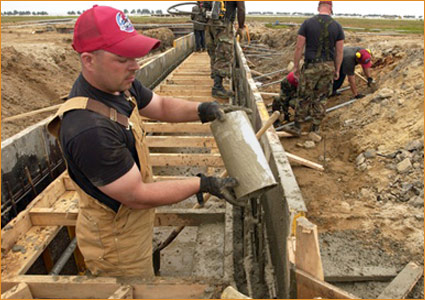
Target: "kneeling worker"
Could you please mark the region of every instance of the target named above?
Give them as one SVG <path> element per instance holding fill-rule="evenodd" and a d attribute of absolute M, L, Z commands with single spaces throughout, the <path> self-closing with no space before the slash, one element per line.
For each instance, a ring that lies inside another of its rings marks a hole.
<path fill-rule="evenodd" d="M 295 77 L 293 72 L 291 72 L 281 81 L 281 88 L 279 96 L 274 98 L 272 106 L 273 111 L 279 111 L 284 117 L 285 122 L 290 120 L 289 106 L 290 108 L 295 109 L 296 100 L 297 94 L 298 81 Z"/>
<path fill-rule="evenodd" d="M 337 95 L 337 91 L 342 85 L 347 75 L 350 86 L 352 92 L 355 98 L 359 99 L 364 97 L 364 95 L 359 93 L 358 92 L 355 79 L 355 68 L 357 64 L 361 64 L 364 73 L 366 77 L 368 82 L 368 86 L 370 87 L 373 81 L 370 73 L 370 69 L 372 65 L 371 58 L 371 54 L 370 50 L 359 47 L 344 47 L 343 56 L 343 61 L 341 65 L 340 71 L 340 75 L 339 79 L 334 81 L 333 88 L 333 96 Z"/>

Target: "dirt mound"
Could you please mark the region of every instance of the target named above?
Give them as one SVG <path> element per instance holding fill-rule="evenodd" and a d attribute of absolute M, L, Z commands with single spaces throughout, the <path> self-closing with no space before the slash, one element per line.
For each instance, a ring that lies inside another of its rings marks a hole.
<path fill-rule="evenodd" d="M 143 30 L 145 31 L 141 32 L 142 34 L 152 38 L 155 38 L 161 41 L 161 46 L 160 44 L 159 50 L 163 51 L 173 46 L 173 42 L 175 38 L 174 33 L 168 28 L 156 28 L 158 29 Z"/>

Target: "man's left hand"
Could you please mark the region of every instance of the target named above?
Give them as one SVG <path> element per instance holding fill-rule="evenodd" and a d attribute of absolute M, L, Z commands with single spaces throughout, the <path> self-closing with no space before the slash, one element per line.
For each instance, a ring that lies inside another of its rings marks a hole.
<path fill-rule="evenodd" d="M 248 108 L 240 106 L 231 105 L 225 104 L 220 104 L 216 102 L 207 102 L 201 103 L 198 107 L 198 112 L 200 119 L 202 123 L 210 122 L 216 120 L 223 121 L 226 113 L 241 110 L 245 111 L 247 114 L 251 114 L 252 110 Z"/>

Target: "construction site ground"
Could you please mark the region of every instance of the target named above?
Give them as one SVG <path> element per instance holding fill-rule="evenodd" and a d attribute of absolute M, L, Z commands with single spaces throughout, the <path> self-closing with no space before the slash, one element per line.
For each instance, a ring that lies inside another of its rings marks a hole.
<path fill-rule="evenodd" d="M 325 275 L 365 273 L 372 268 L 380 268 L 398 273 L 411 261 L 423 266 L 424 256 L 424 185 L 423 181 L 424 121 L 424 44 L 423 35 L 408 35 L 346 32 L 346 45 L 367 47 L 373 51 L 372 77 L 379 83 L 379 88 L 372 92 L 357 78 L 358 90 L 368 95 L 353 104 L 328 114 L 322 124 L 322 141 L 311 144 L 307 135 L 300 138 L 281 138 L 282 144 L 287 151 L 324 165 L 324 172 L 309 169 L 293 164 L 293 169 L 308 209 L 308 219 L 318 225 Z M 3 122 L 4 118 L 61 103 L 60 97 L 67 94 L 80 70 L 78 55 L 71 48 L 72 34 L 40 30 L 34 26 L 21 28 L 2 26 L 1 69 L 1 111 L 2 115 L 1 134 L 2 141 L 11 136 L 47 117 L 50 113 L 41 114 L 11 122 Z M 253 70 L 264 73 L 286 68 L 293 58 L 297 29 L 268 29 L 262 23 L 250 22 L 251 44 L 269 48 L 279 52 L 270 59 L 249 58 Z M 376 298 L 388 284 L 389 280 L 381 282 L 376 281 L 336 284 L 360 298 Z M 328 106 L 343 103 L 352 98 L 351 92 L 346 90 L 342 95 L 329 99 Z M 424 298 L 423 277 L 407 297 L 420 299 Z M 260 89 L 261 92 L 277 93 L 280 87 L 276 84 Z M 271 76 L 265 83 L 282 79 L 286 72 Z M 272 97 L 264 96 L 265 103 L 271 103 Z M 304 130 L 309 130 L 307 122 Z"/>

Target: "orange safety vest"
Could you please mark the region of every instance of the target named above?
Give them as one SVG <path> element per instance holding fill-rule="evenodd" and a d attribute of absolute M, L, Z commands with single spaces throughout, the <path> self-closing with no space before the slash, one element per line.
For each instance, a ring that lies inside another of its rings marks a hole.
<path fill-rule="evenodd" d="M 155 209 L 133 209 L 121 204 L 117 213 L 107 206 L 86 193 L 74 182 L 77 191 L 80 197 L 79 202 L 79 212 L 76 225 L 76 234 L 78 247 L 83 255 L 87 267 L 94 276 L 131 276 L 154 277 L 152 261 L 152 239 L 155 213 Z M 61 125 L 61 120 L 65 112 L 78 109 L 87 109 L 101 114 L 122 125 L 128 124 L 128 130 L 132 130 L 136 141 L 136 148 L 140 164 L 142 180 L 146 183 L 152 182 L 152 171 L 149 161 L 149 152 L 146 142 L 146 135 L 141 118 L 139 114 L 136 101 L 127 91 L 127 99 L 135 105 L 130 119 L 98 101 L 82 97 L 76 97 L 68 100 L 61 106 L 53 119 L 47 126 L 50 133 L 58 139 Z"/>

